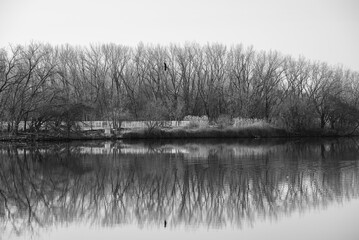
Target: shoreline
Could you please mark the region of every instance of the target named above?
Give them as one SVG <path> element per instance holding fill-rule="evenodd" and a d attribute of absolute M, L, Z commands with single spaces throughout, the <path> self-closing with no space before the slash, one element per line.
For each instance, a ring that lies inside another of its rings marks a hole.
<path fill-rule="evenodd" d="M 328 131 L 307 131 L 303 133 L 297 133 L 289 132 L 283 129 L 275 128 L 231 128 L 221 129 L 217 128 L 207 129 L 153 129 L 151 132 L 145 129 L 141 129 L 136 131 L 128 131 L 118 135 L 108 135 L 102 134 L 89 136 L 80 133 L 76 134 L 71 134 L 71 136 L 56 136 L 49 134 L 32 134 L 4 135 L 0 135 L 0 142 L 59 142 L 82 141 L 92 141 L 99 140 L 106 141 L 129 140 L 157 140 L 186 139 L 263 139 L 280 138 L 284 139 L 286 138 L 290 139 L 301 138 L 330 138 L 353 137 L 359 136 L 356 134 L 340 134 Z"/>

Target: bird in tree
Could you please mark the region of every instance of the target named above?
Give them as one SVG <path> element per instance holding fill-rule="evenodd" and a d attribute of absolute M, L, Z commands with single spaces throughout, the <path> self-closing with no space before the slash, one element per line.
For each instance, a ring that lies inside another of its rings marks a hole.
<path fill-rule="evenodd" d="M 164 70 L 167 71 L 168 67 L 165 61 L 164 63 Z"/>

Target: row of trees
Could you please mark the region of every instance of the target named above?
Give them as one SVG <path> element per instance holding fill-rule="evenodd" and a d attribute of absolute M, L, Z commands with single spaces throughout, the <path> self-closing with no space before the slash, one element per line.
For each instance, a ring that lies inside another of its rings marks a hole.
<path fill-rule="evenodd" d="M 251 47 L 245 48 L 241 45 L 230 47 L 221 44 L 203 45 L 193 44 L 162 46 L 156 46 L 140 44 L 134 48 L 121 45 L 110 44 L 92 45 L 88 47 L 77 47 L 68 45 L 56 46 L 34 43 L 28 45 L 11 46 L 0 49 L 0 121 L 10 122 L 9 131 L 16 132 L 21 121 L 31 122 L 31 129 L 38 129 L 46 122 L 66 122 L 78 120 L 109 120 L 118 121 L 122 119 L 133 120 L 179 120 L 188 115 L 202 116 L 207 115 L 212 121 L 222 115 L 247 118 L 262 118 L 272 122 L 283 124 L 289 129 L 298 130 L 315 127 L 324 128 L 342 129 L 358 125 L 359 111 L 359 73 L 347 70 L 342 67 L 332 67 L 325 63 L 309 61 L 303 58 L 295 59 L 273 51 L 265 52 L 256 51 Z"/>

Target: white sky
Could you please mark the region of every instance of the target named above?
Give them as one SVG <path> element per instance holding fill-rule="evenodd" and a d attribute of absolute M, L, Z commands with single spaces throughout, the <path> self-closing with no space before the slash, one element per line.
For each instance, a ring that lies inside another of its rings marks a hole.
<path fill-rule="evenodd" d="M 255 49 L 274 50 L 297 57 L 302 55 L 309 59 L 325 61 L 331 64 L 342 64 L 346 67 L 359 71 L 359 0 L 116 0 L 101 0 L 97 1 L 83 0 L 0 0 L 0 47 L 6 46 L 10 43 L 28 43 L 32 41 L 48 42 L 54 44 L 68 43 L 79 45 L 86 45 L 90 43 L 107 43 L 111 42 L 135 46 L 140 42 L 160 44 L 193 42 L 204 43 L 218 42 L 229 45 L 243 42 L 246 46 L 253 45 Z"/>

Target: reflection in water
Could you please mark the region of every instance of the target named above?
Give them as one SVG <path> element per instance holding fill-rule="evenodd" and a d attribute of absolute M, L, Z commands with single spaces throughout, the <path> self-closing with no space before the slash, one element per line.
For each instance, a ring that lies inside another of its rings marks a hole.
<path fill-rule="evenodd" d="M 357 198 L 359 194 L 359 148 L 356 140 L 350 139 L 310 142 L 299 141 L 283 142 L 256 141 L 242 142 L 200 142 L 192 143 L 174 142 L 155 145 L 146 143 L 91 143 L 49 144 L 38 146 L 2 144 L 0 148 L 0 231 L 7 231 L 11 234 L 22 234 L 26 231 L 80 222 L 98 226 L 112 226 L 120 224 L 128 224 L 144 227 L 152 226 L 172 228 L 182 226 L 205 226 L 218 228 L 230 225 L 237 227 L 252 223 L 259 219 L 277 219 L 284 215 L 289 215 L 294 211 L 325 207 L 330 203 Z"/>

